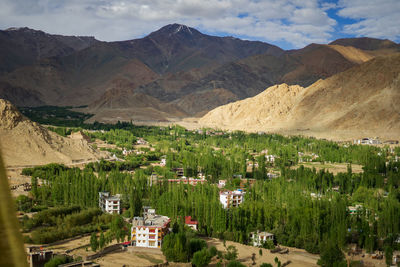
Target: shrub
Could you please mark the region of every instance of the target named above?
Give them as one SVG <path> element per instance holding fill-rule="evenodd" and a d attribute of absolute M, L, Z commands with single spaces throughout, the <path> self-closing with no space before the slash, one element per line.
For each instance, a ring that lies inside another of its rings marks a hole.
<path fill-rule="evenodd" d="M 210 263 L 212 257 L 209 252 L 206 248 L 201 249 L 203 250 L 198 251 L 193 255 L 192 264 L 193 264 L 197 267 L 201 267 L 206 266 Z"/>

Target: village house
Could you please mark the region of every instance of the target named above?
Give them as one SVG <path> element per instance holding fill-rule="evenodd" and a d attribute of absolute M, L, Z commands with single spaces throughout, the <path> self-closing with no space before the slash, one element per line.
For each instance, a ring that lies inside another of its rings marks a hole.
<path fill-rule="evenodd" d="M 121 208 L 120 201 L 120 195 L 118 194 L 114 196 L 111 196 L 109 192 L 99 192 L 99 206 L 102 211 L 105 212 L 112 214 L 115 213 L 120 214 L 120 206 Z"/>
<path fill-rule="evenodd" d="M 226 185 L 226 180 L 219 180 L 218 183 L 218 187 L 220 188 L 224 188 Z"/>
<path fill-rule="evenodd" d="M 339 192 L 340 192 L 340 186 L 334 186 L 333 188 L 332 186 L 332 191 Z"/>
<path fill-rule="evenodd" d="M 132 154 L 133 151 L 131 150 L 127 150 L 125 147 L 122 152 L 123 155 L 126 156 Z"/>
<path fill-rule="evenodd" d="M 228 191 L 230 190 L 220 192 L 220 201 L 222 204 L 224 208 L 236 207 L 240 205 L 244 200 L 244 192 L 240 189 L 238 189 L 234 191 Z"/>
<path fill-rule="evenodd" d="M 166 166 L 167 161 L 165 157 L 162 157 L 160 162 L 160 166 L 162 166 L 162 167 Z"/>
<path fill-rule="evenodd" d="M 174 170 L 178 178 L 181 177 L 185 176 L 184 175 L 184 169 L 182 168 L 175 168 L 174 167 L 173 172 Z"/>
<path fill-rule="evenodd" d="M 250 235 L 252 242 L 253 246 L 254 246 L 258 247 L 263 245 L 263 244 L 269 240 L 273 241 L 274 239 L 274 234 L 266 232 L 262 232 L 256 231 L 258 232 L 254 232 L 250 233 Z"/>
<path fill-rule="evenodd" d="M 381 141 L 377 138 L 373 139 L 375 138 L 361 138 L 363 139 L 354 140 L 353 144 L 381 144 Z"/>
<path fill-rule="evenodd" d="M 258 162 L 254 162 L 254 163 L 248 159 L 246 159 L 247 163 L 248 168 L 249 167 L 253 167 L 254 166 L 256 168 L 260 167 L 259 166 Z"/>
<path fill-rule="evenodd" d="M 276 156 L 274 155 L 265 155 L 266 161 L 270 163 L 274 163 L 275 161 Z"/>
<path fill-rule="evenodd" d="M 132 221 L 131 236 L 131 242 L 132 246 L 140 247 L 153 248 L 161 248 L 163 238 L 169 231 L 170 218 L 166 216 L 158 215 L 155 212 L 155 210 L 148 207 L 144 207 L 143 217 L 134 217 Z"/>
<path fill-rule="evenodd" d="M 142 138 L 139 138 L 136 142 L 137 145 L 146 145 L 149 143 Z"/>
<path fill-rule="evenodd" d="M 197 231 L 198 227 L 198 221 L 192 220 L 191 216 L 185 216 L 185 225 L 189 227 L 195 231 Z"/>

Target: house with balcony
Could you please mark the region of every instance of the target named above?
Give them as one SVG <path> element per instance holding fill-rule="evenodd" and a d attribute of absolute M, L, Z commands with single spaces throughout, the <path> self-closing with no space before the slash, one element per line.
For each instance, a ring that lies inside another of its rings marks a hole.
<path fill-rule="evenodd" d="M 235 207 L 239 206 L 244 200 L 244 194 L 243 190 L 239 189 L 232 191 L 227 190 L 225 191 L 220 191 L 220 201 L 224 208 L 228 208 Z"/>
<path fill-rule="evenodd" d="M 161 248 L 163 238 L 169 231 L 170 218 L 166 216 L 158 215 L 155 212 L 155 210 L 148 207 L 144 207 L 143 217 L 134 217 L 132 221 L 131 236 L 131 240 L 132 246 L 140 247 L 153 248 Z"/>
<path fill-rule="evenodd" d="M 108 192 L 99 192 L 99 206 L 102 211 L 105 212 L 112 214 L 115 213 L 120 214 L 121 208 L 121 204 L 120 195 L 118 194 L 113 196 Z"/>

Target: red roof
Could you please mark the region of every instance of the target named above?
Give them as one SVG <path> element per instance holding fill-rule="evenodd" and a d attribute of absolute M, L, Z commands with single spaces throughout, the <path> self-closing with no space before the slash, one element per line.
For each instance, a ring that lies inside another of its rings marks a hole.
<path fill-rule="evenodd" d="M 198 223 L 198 222 L 191 219 L 191 216 L 185 216 L 185 224 L 197 225 Z"/>

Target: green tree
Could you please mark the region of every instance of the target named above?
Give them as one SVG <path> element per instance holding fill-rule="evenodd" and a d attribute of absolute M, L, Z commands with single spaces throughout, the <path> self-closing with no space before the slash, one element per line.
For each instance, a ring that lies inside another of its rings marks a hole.
<path fill-rule="evenodd" d="M 216 247 L 215 246 L 211 246 L 209 249 L 209 250 L 211 257 L 213 257 L 217 255 L 218 253 L 218 251 Z"/>
<path fill-rule="evenodd" d="M 280 267 L 281 266 L 281 262 L 279 261 L 278 257 L 274 257 L 276 258 L 274 260 L 277 265 L 277 267 Z"/>
<path fill-rule="evenodd" d="M 226 251 L 225 258 L 228 260 L 236 260 L 238 256 L 238 251 L 236 247 L 232 245 L 229 245 L 227 248 L 227 253 Z"/>
<path fill-rule="evenodd" d="M 36 176 L 32 176 L 31 179 L 31 185 L 32 189 L 31 191 L 33 196 L 35 200 L 38 198 L 38 181 Z"/>
<path fill-rule="evenodd" d="M 106 243 L 105 237 L 103 232 L 101 232 L 99 240 L 99 245 L 100 249 L 103 249 L 105 247 L 105 243 Z"/>
<path fill-rule="evenodd" d="M 392 262 L 393 254 L 393 248 L 390 246 L 386 246 L 384 253 L 385 251 L 385 261 L 387 265 L 387 266 L 391 266 Z"/>
<path fill-rule="evenodd" d="M 66 256 L 55 256 L 55 257 L 51 259 L 51 260 L 46 263 L 45 263 L 44 267 L 56 267 L 62 264 L 68 263 L 68 260 Z"/>
<path fill-rule="evenodd" d="M 32 199 L 24 195 L 21 195 L 16 198 L 16 202 L 18 210 L 26 212 L 29 212 L 32 208 L 33 204 Z"/>
<path fill-rule="evenodd" d="M 94 251 L 95 253 L 95 250 L 96 252 L 99 246 L 99 243 L 95 232 L 94 231 L 91 235 L 90 242 L 90 246 L 93 252 Z"/>
<path fill-rule="evenodd" d="M 346 264 L 345 260 L 345 256 L 336 243 L 332 241 L 327 241 L 329 242 L 325 242 L 325 244 L 321 245 L 321 251 L 320 258 L 317 263 L 323 267 L 334 267 L 339 266 L 342 264 Z"/>
<path fill-rule="evenodd" d="M 237 260 L 234 260 L 230 261 L 227 265 L 227 267 L 245 267 L 245 265 L 244 265 L 238 261 Z"/>
<path fill-rule="evenodd" d="M 123 230 L 124 225 L 124 221 L 121 215 L 114 215 L 111 223 L 110 230 L 112 237 L 116 239 L 118 243 L 125 238 L 124 237 L 125 234 Z"/>
<path fill-rule="evenodd" d="M 203 248 L 202 250 L 198 251 L 193 255 L 192 264 L 193 264 L 198 267 L 206 266 L 210 263 L 211 259 L 211 256 L 207 248 Z"/>

